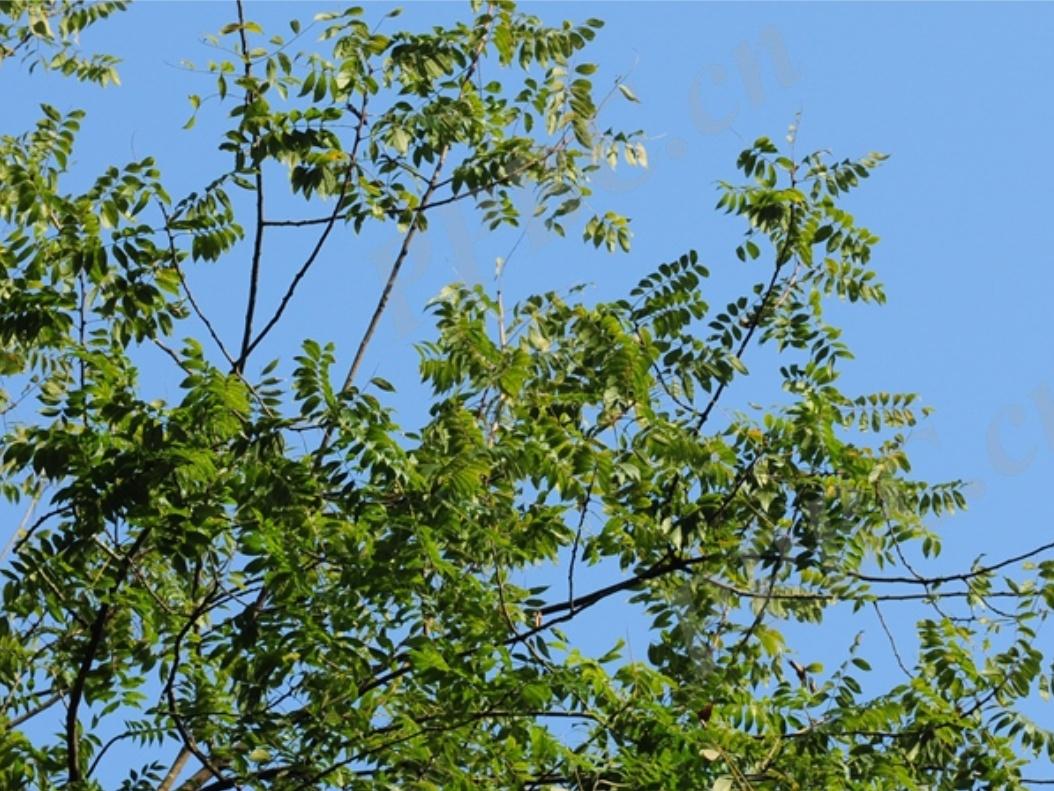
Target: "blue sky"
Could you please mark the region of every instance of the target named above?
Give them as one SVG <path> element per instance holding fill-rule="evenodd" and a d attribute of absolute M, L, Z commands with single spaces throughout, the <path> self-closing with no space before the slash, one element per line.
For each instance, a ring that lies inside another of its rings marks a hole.
<path fill-rule="evenodd" d="M 1054 136 L 1054 4 L 845 4 L 561 3 L 531 5 L 545 20 L 605 18 L 590 58 L 602 66 L 594 79 L 600 91 L 622 74 L 642 102 L 612 102 L 603 119 L 610 126 L 645 129 L 650 165 L 647 172 L 623 167 L 598 179 L 594 204 L 630 215 L 635 236 L 631 254 L 611 255 L 531 229 L 508 265 L 504 284 L 510 299 L 588 281 L 587 299 L 615 298 L 656 265 L 694 247 L 713 272 L 716 289 L 754 281 L 732 254 L 741 227 L 713 210 L 716 179 L 734 179 L 735 155 L 759 134 L 779 140 L 800 111 L 799 153 L 825 147 L 841 158 L 878 150 L 892 157 L 848 202 L 849 210 L 882 238 L 874 259 L 890 298 L 886 307 L 834 309 L 857 356 L 843 381 L 845 390 L 918 391 L 937 413 L 913 435 L 910 450 L 920 477 L 971 481 L 971 510 L 942 522 L 946 566 L 961 566 L 980 553 L 999 558 L 1050 540 L 1053 505 L 1042 496 L 1054 477 L 1054 353 L 1048 328 L 1054 284 L 1054 165 L 1044 148 Z M 83 174 L 114 161 L 154 155 L 175 194 L 204 186 L 223 159 L 213 151 L 225 109 L 207 101 L 193 131 L 180 128 L 191 112 L 185 95 L 211 92 L 212 79 L 177 67 L 184 57 L 201 64 L 214 55 L 200 39 L 234 18 L 234 2 L 142 2 L 86 37 L 87 44 L 123 57 L 122 87 L 101 91 L 40 74 L 28 79 L 8 63 L 0 71 L 6 94 L 0 134 L 28 127 L 40 102 L 89 109 L 76 159 Z M 430 333 L 423 304 L 451 279 L 491 281 L 495 257 L 507 255 L 516 235 L 485 233 L 465 205 L 435 217 L 428 242 L 412 256 L 363 373 L 387 377 L 400 387 L 399 406 L 408 424 L 422 413 L 412 343 Z M 395 245 L 395 229 L 360 238 L 341 234 L 304 287 L 283 340 L 266 349 L 257 363 L 292 352 L 300 336 L 336 341 L 346 361 L 361 335 Z M 194 272 L 201 300 L 234 342 L 241 319 L 247 256 L 236 256 Z M 246 14 L 276 33 L 291 16 L 308 17 L 327 3 L 249 2 Z M 276 275 L 263 300 L 276 300 L 282 277 L 308 240 L 281 237 L 266 264 Z M 410 26 L 448 20 L 466 8 L 463 4 L 417 3 L 391 25 Z M 388 5 L 372 4 L 366 17 L 381 17 Z M 160 378 L 148 385 L 175 396 Z M 727 402 L 742 405 L 745 390 Z M 1040 637 L 1054 649 L 1049 630 Z"/>

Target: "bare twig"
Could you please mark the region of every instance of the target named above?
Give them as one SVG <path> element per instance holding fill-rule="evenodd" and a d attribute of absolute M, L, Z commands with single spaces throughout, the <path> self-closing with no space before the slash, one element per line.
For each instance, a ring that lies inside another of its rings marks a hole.
<path fill-rule="evenodd" d="M 773 561 L 773 567 L 765 590 L 760 598 L 760 605 L 752 622 L 742 635 L 732 651 L 733 655 L 738 654 L 762 624 L 766 614 L 775 594 L 776 583 L 782 564 L 782 559 L 778 558 Z"/>
<path fill-rule="evenodd" d="M 879 603 L 876 601 L 873 606 L 881 627 L 885 634 L 892 650 L 896 663 L 901 670 L 909 679 L 913 677 L 912 673 L 908 670 L 899 652 L 895 639 L 882 614 Z"/>
<path fill-rule="evenodd" d="M 588 507 L 592 498 L 592 494 L 596 479 L 597 471 L 595 467 L 592 476 L 580 504 L 579 517 L 573 542 L 571 547 L 571 551 L 568 572 L 568 603 L 569 611 L 573 613 L 575 608 L 574 589 L 574 576 L 576 561 Z"/>
<path fill-rule="evenodd" d="M 26 527 L 27 522 L 32 516 L 39 501 L 39 494 L 32 498 L 16 530 L 8 542 L 0 552 L 0 563 L 10 553 L 17 554 L 21 548 L 31 537 L 35 531 L 48 519 L 69 509 L 68 505 L 52 510 L 38 518 L 30 527 Z"/>
<path fill-rule="evenodd" d="M 973 578 L 985 575 L 1011 565 L 1030 559 L 1043 553 L 1054 549 L 1054 542 L 1050 542 L 988 566 L 979 567 L 968 572 L 928 577 L 919 575 L 905 576 L 883 576 L 858 573 L 851 573 L 848 575 L 863 582 L 886 583 L 915 584 L 929 587 L 951 582 L 966 582 Z"/>
<path fill-rule="evenodd" d="M 446 143 L 440 152 L 431 177 L 411 218 L 398 253 L 393 263 L 386 282 L 366 330 L 361 340 L 352 363 L 341 388 L 341 393 L 349 390 L 386 307 L 402 266 L 409 252 L 411 244 L 420 226 L 420 218 L 429 207 L 429 203 L 438 185 L 441 172 L 450 150 L 450 144 Z M 487 42 L 490 26 L 480 40 L 462 78 L 462 87 L 470 81 L 478 66 Z M 328 444 L 329 431 L 321 442 L 324 449 Z"/>
<path fill-rule="evenodd" d="M 793 238 L 794 218 L 794 205 L 790 204 L 788 226 L 784 241 L 776 255 L 776 260 L 770 280 L 757 307 L 753 312 L 741 342 L 735 353 L 737 358 L 741 359 L 760 324 L 776 291 L 781 272 L 788 259 Z M 703 428 L 731 380 L 723 379 L 699 415 L 694 428 L 697 433 Z"/>
<path fill-rule="evenodd" d="M 361 340 L 350 368 L 341 387 L 341 393 L 349 390 L 365 355 L 366 350 L 372 339 L 389 300 L 390 296 L 402 267 L 409 253 L 412 242 L 419 228 L 419 218 L 423 208 L 417 210 L 411 220 L 376 306 Z M 440 154 L 433 175 L 422 196 L 422 204 L 426 204 L 434 189 L 449 149 L 445 147 Z"/>
<path fill-rule="evenodd" d="M 194 313 L 203 324 L 214 342 L 231 367 L 235 367 L 235 360 L 227 349 L 214 327 L 193 296 L 179 261 L 174 238 L 171 229 L 169 214 L 162 203 L 158 200 L 158 205 L 164 221 L 164 228 L 168 241 L 170 257 L 173 268 L 177 275 L 183 292 Z"/>

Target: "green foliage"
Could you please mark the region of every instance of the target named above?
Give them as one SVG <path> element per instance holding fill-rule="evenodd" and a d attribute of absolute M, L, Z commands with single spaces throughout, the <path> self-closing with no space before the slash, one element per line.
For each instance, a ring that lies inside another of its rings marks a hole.
<path fill-rule="evenodd" d="M 0 788 L 100 789 L 100 766 L 125 773 L 122 789 L 323 788 L 943 789 L 1020 787 L 1028 756 L 1054 753 L 1054 737 L 1021 714 L 1021 701 L 1052 686 L 1036 632 L 1054 602 L 1054 560 L 1040 560 L 1031 578 L 1001 562 L 942 577 L 917 572 L 909 553 L 940 551 L 927 518 L 966 506 L 959 482 L 930 485 L 911 477 L 903 432 L 925 414 L 911 393 L 843 393 L 838 380 L 851 353 L 823 312 L 830 300 L 885 301 L 870 258 L 877 238 L 838 205 L 885 157 L 836 162 L 821 153 L 795 159 L 761 137 L 737 161 L 746 183 L 721 183 L 718 207 L 746 225 L 736 256 L 757 282 L 716 309 L 705 256 L 690 250 L 645 276 L 624 299 L 594 305 L 551 292 L 510 307 L 480 286 L 450 285 L 431 304 L 438 335 L 416 347 L 431 400 L 423 424 L 404 432 L 386 401 L 393 386 L 381 378 L 356 386 L 355 370 L 387 301 L 386 289 L 349 374 L 334 377 L 335 346 L 306 338 L 287 384 L 273 362 L 254 380 L 245 364 L 279 321 L 335 223 L 396 222 L 404 235 L 388 287 L 433 207 L 467 199 L 490 228 L 521 223 L 516 191 L 533 188 L 537 215 L 555 233 L 589 195 L 589 175 L 603 163 L 648 164 L 636 136 L 599 128 L 589 62 L 576 60 L 602 23 L 553 26 L 496 1 L 451 27 L 381 34 L 357 8 L 317 16 L 324 51 L 292 53 L 302 27 L 258 45 L 264 30 L 241 16 L 218 34 L 239 56 L 209 65 L 231 122 L 220 144 L 231 166 L 199 191 L 172 202 L 152 159 L 105 168 L 84 192 L 64 188 L 80 113 L 45 107 L 33 131 L 0 140 L 0 373 L 18 395 L 1 394 L 0 483 L 6 496 L 29 506 L 5 559 L 0 642 Z M 858 635 L 830 670 L 813 659 L 803 629 L 818 629 L 833 608 L 880 612 L 909 600 L 926 607 L 914 631 L 919 647 L 900 684 L 875 683 Z M 186 263 L 223 264 L 245 235 L 254 242 L 242 343 L 227 347 L 192 297 Z M 0 39 L 68 54 L 72 34 L 120 5 L 4 3 Z M 316 241 L 273 316 L 259 323 L 254 300 L 265 224 L 304 226 Z M 615 600 L 652 618 L 646 653 L 587 656 L 561 629 Z M 278 164 L 298 198 L 332 207 L 316 220 L 239 219 L 234 193 L 261 197 Z M 783 386 L 776 405 L 732 411 L 727 402 L 755 345 L 768 345 Z M 173 403 L 145 400 L 135 360 L 144 346 L 163 350 L 178 375 Z M 607 211 L 585 221 L 584 241 L 613 250 L 629 248 L 628 220 Z M 568 586 L 515 584 L 555 562 Z M 581 566 L 596 566 L 616 582 L 582 591 Z M 172 342 L 196 318 L 209 337 Z M 116 757 L 120 742 L 133 745 L 137 768 Z M 83 59 L 71 73 L 106 83 Z"/>
<path fill-rule="evenodd" d="M 90 26 L 127 7 L 127 0 L 3 0 L 0 4 L 0 63 L 9 58 L 18 57 L 31 71 L 38 67 L 57 71 L 80 80 L 103 85 L 119 83 L 116 67 L 120 60 L 112 56 L 101 54 L 84 55 L 79 52 L 77 44 L 80 33 Z"/>

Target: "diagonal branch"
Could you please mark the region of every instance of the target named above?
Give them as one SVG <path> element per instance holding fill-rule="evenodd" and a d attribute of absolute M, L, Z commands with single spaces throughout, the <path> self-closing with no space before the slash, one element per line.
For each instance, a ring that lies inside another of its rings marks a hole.
<path fill-rule="evenodd" d="M 568 582 L 568 603 L 570 611 L 573 612 L 575 607 L 574 584 L 575 567 L 588 507 L 591 501 L 598 469 L 594 467 L 593 474 L 581 501 L 577 526 L 574 539 L 572 544 L 567 578 Z"/>
<path fill-rule="evenodd" d="M 888 641 L 897 664 L 900 669 L 909 679 L 913 679 L 913 674 L 908 670 L 899 651 L 895 638 L 886 621 L 882 613 L 879 603 L 875 600 L 872 604 L 881 627 Z"/>
<path fill-rule="evenodd" d="M 360 342 L 352 363 L 341 388 L 342 393 L 348 391 L 352 385 L 356 374 L 383 314 L 401 269 L 409 253 L 412 242 L 420 226 L 421 209 L 418 209 L 410 223 L 379 299 L 365 332 Z M 445 147 L 440 154 L 436 167 L 423 195 L 421 205 L 426 205 L 434 190 L 450 147 Z"/>
<path fill-rule="evenodd" d="M 387 304 L 402 266 L 409 252 L 411 244 L 419 228 L 421 218 L 438 186 L 441 172 L 451 147 L 451 143 L 447 143 L 441 148 L 435 168 L 411 220 L 376 307 L 360 343 L 355 356 L 343 383 L 341 393 L 349 390 Z M 492 18 L 480 40 L 461 80 L 462 91 L 470 83 L 478 67 L 487 43 L 491 29 L 494 23 Z M 328 443 L 329 431 L 321 444 L 324 448 Z M 488 5 L 488 14 L 493 10 L 492 5 Z"/>
<path fill-rule="evenodd" d="M 777 251 L 775 263 L 771 277 L 756 310 L 754 311 L 743 338 L 736 352 L 736 357 L 741 359 L 759 326 L 764 315 L 768 309 L 777 289 L 781 272 L 789 258 L 794 237 L 794 204 L 791 204 L 788 214 L 788 228 L 783 243 Z M 696 434 L 702 429 L 728 386 L 730 379 L 723 379 L 718 386 L 697 419 L 695 427 Z M 794 187 L 793 179 L 790 186 Z"/>
<path fill-rule="evenodd" d="M 184 745 L 180 750 L 168 771 L 158 786 L 157 791 L 169 791 L 191 756 L 189 749 Z"/>
<path fill-rule="evenodd" d="M 63 690 L 55 692 L 39 704 L 22 714 L 9 719 L 5 723 L 5 728 L 12 731 L 17 727 L 48 709 L 63 698 L 67 693 Z"/>
<path fill-rule="evenodd" d="M 159 200 L 158 205 L 165 224 L 164 229 L 168 240 L 169 254 L 173 268 L 176 273 L 183 291 L 192 310 L 203 324 L 223 356 L 231 366 L 235 367 L 235 361 L 212 324 L 195 299 L 190 289 L 180 263 L 175 244 L 175 239 L 172 233 L 170 223 L 170 217 L 163 204 Z"/>

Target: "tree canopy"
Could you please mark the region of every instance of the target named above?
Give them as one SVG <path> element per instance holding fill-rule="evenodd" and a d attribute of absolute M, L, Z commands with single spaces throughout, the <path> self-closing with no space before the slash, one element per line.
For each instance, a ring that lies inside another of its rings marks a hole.
<path fill-rule="evenodd" d="M 98 165 L 85 190 L 68 187 L 81 113 L 43 105 L 34 128 L 0 138 L 0 488 L 25 514 L 4 554 L 0 654 L 0 788 L 229 789 L 907 789 L 1020 788 L 1031 757 L 1054 754 L 1054 737 L 1022 714 L 1021 702 L 1051 689 L 1049 662 L 1034 638 L 1054 602 L 1054 565 L 1047 548 L 934 577 L 914 559 L 941 551 L 931 517 L 966 506 L 960 481 L 931 484 L 912 477 L 904 435 L 926 412 L 912 393 L 843 393 L 838 378 L 851 352 L 824 314 L 828 302 L 884 303 L 871 252 L 879 239 L 841 206 L 886 157 L 796 153 L 793 124 L 783 147 L 762 136 L 739 155 L 736 179 L 719 183 L 716 207 L 745 232 L 736 250 L 673 251 L 621 299 L 590 304 L 580 293 L 544 293 L 507 306 L 499 288 L 452 283 L 429 304 L 436 334 L 415 347 L 429 407 L 420 425 L 403 426 L 390 404 L 390 383 L 359 371 L 402 268 L 436 207 L 464 201 L 487 227 L 520 226 L 525 199 L 545 228 L 617 252 L 631 246 L 630 221 L 614 211 L 585 215 L 591 174 L 615 161 L 648 166 L 642 136 L 602 125 L 605 103 L 637 99 L 625 81 L 597 92 L 587 51 L 601 20 L 549 25 L 506 0 L 474 1 L 459 24 L 392 32 L 378 7 L 329 12 L 277 34 L 248 19 L 239 0 L 215 41 L 231 55 L 213 63 L 217 101 L 191 96 L 194 113 L 225 113 L 228 167 L 191 194 L 171 196 L 153 159 Z M 303 338 L 296 359 L 259 359 L 336 228 L 394 223 L 402 241 L 346 371 L 328 338 Z M 118 81 L 116 57 L 80 51 L 76 33 L 124 9 L 124 3 L 0 2 L 0 60 L 106 85 Z M 875 688 L 868 655 L 847 636 L 845 661 L 830 667 L 803 661 L 794 638 L 837 607 L 883 612 L 916 601 L 915 654 L 902 653 L 886 627 L 903 680 Z M 628 657 L 617 642 L 593 656 L 562 630 L 617 598 L 651 619 L 646 656 Z M 222 337 L 193 294 L 199 264 L 244 268 L 244 322 L 238 337 Z M 305 234 L 308 250 L 273 307 L 258 300 L 266 246 L 277 232 Z M 754 356 L 781 377 L 770 406 L 731 401 Z M 178 400 L 149 400 L 139 373 L 147 349 L 166 355 Z M 710 288 L 709 271 L 733 252 L 755 283 L 729 298 Z M 264 190 L 290 187 L 304 211 L 288 218 L 265 212 Z M 580 581 L 584 566 L 606 572 L 609 584 L 591 588 Z"/>

